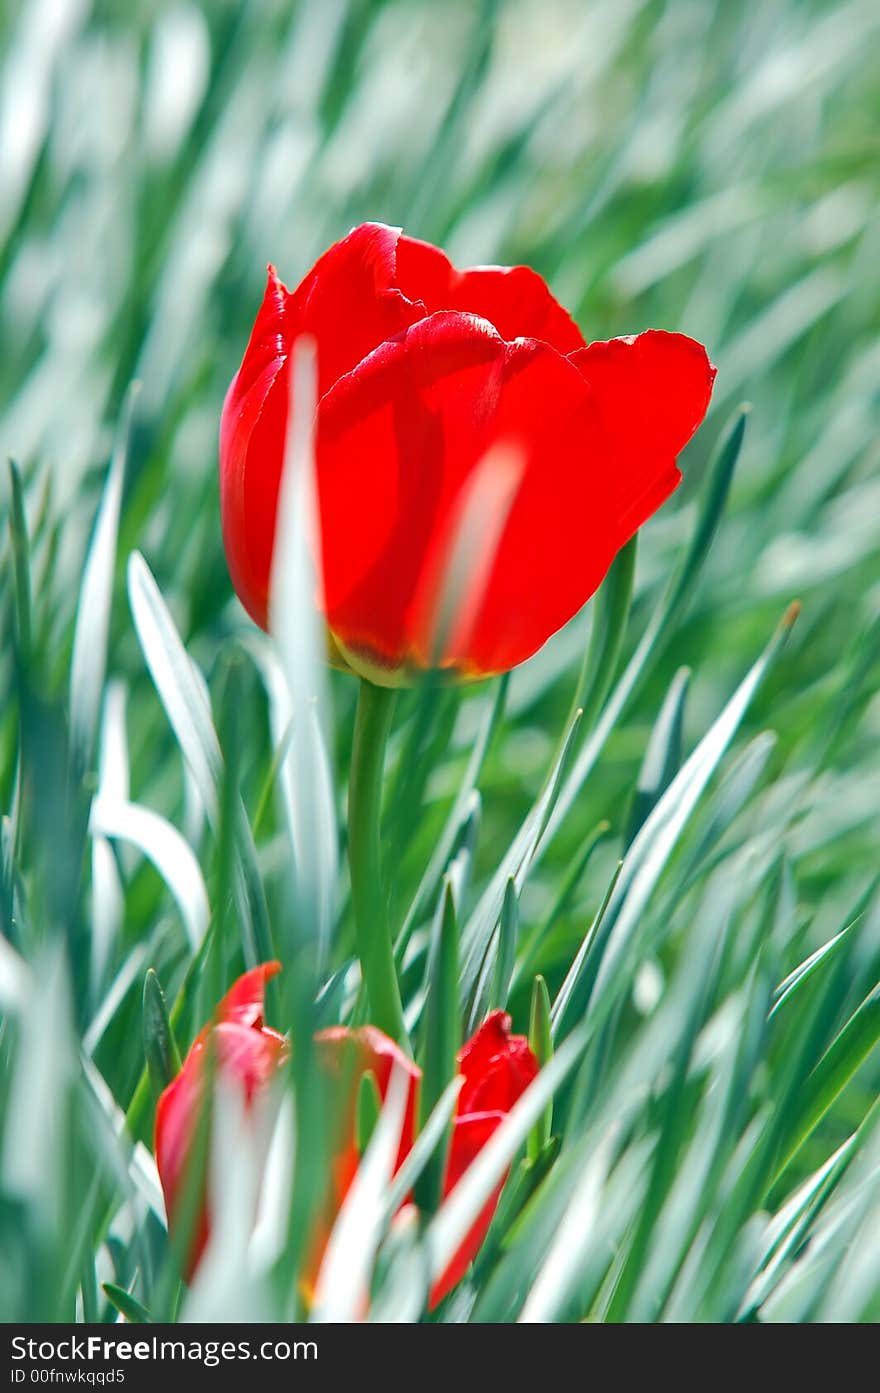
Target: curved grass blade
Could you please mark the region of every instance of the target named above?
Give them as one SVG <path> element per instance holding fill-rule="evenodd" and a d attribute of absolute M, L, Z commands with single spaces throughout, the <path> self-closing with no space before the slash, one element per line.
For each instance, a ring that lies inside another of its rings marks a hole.
<path fill-rule="evenodd" d="M 111 1282 L 104 1282 L 102 1288 L 108 1300 L 128 1324 L 152 1324 L 152 1318 L 146 1307 L 123 1288 Z"/>
<path fill-rule="evenodd" d="M 127 841 L 138 849 L 153 863 L 177 903 L 191 951 L 195 954 L 203 942 L 210 918 L 209 900 L 199 864 L 189 845 L 173 825 L 152 810 L 130 802 L 116 802 L 100 797 L 92 805 L 91 826 L 93 833 L 106 839 Z"/>
<path fill-rule="evenodd" d="M 159 696 L 182 753 L 192 772 L 200 795 L 212 821 L 216 822 L 220 794 L 222 757 L 212 718 L 204 680 L 186 651 L 154 578 L 140 553 L 132 552 L 128 564 L 128 587 L 130 606 L 141 647 Z"/>
<path fill-rule="evenodd" d="M 223 782 L 223 765 L 219 741 L 213 723 L 205 680 L 186 651 L 154 579 L 142 556 L 135 551 L 129 559 L 128 580 L 130 605 L 144 656 L 163 706 L 213 828 L 217 829 Z M 241 924 L 244 953 L 250 965 L 273 958 L 273 952 L 264 893 L 256 859 L 253 835 L 240 797 L 236 806 L 234 889 Z"/>
<path fill-rule="evenodd" d="M 857 917 L 806 958 L 779 984 L 774 993 L 774 1001 L 768 1019 L 773 1018 L 786 1004 L 790 1004 L 816 971 L 834 960 L 848 942 L 851 933 L 860 921 Z"/>

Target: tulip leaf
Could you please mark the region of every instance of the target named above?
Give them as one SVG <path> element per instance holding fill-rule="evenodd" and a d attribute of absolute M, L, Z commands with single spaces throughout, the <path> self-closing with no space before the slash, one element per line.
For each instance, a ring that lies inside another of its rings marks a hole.
<path fill-rule="evenodd" d="M 599 1216 L 602 1192 L 607 1180 L 618 1138 L 618 1125 L 612 1124 L 591 1155 L 557 1228 L 555 1237 L 531 1287 L 519 1317 L 521 1323 L 543 1323 L 559 1318 L 574 1287 L 585 1257 L 590 1251 Z"/>
<path fill-rule="evenodd" d="M 178 906 L 191 952 L 196 953 L 203 942 L 210 918 L 209 898 L 198 861 L 185 839 L 168 821 L 152 810 L 133 803 L 100 797 L 92 803 L 91 824 L 92 834 L 106 839 L 124 841 L 134 846 L 152 862 L 171 892 Z"/>
<path fill-rule="evenodd" d="M 386 1219 L 390 1222 L 409 1193 L 414 1190 L 425 1169 L 441 1148 L 445 1148 L 462 1084 L 462 1077 L 457 1075 L 447 1085 L 430 1114 L 423 1121 L 412 1147 L 393 1178 L 386 1193 L 384 1204 Z"/>
<path fill-rule="evenodd" d="M 511 876 L 506 887 L 498 926 L 490 940 L 482 966 L 479 981 L 466 1025 L 466 1030 L 469 1034 L 474 1032 L 490 1009 L 502 1008 L 506 1006 L 513 974 L 519 927 L 519 906 L 515 880 Z"/>
<path fill-rule="evenodd" d="M 610 830 L 610 822 L 603 820 L 594 827 L 572 859 L 561 881 L 559 889 L 545 914 L 533 927 L 531 932 L 524 934 L 519 956 L 515 968 L 512 986 L 513 991 L 527 975 L 547 935 L 557 920 L 566 910 L 581 880 L 594 851 Z"/>
<path fill-rule="evenodd" d="M 102 1284 L 102 1289 L 110 1303 L 129 1324 L 152 1324 L 152 1317 L 146 1308 L 135 1298 L 123 1288 L 112 1282 L 106 1282 Z"/>
<path fill-rule="evenodd" d="M 584 711 L 580 729 L 582 734 L 591 730 L 605 700 L 617 670 L 626 635 L 634 585 L 638 538 L 637 532 L 618 553 L 591 604 L 592 626 L 570 711 L 569 720 L 579 708 Z"/>
<path fill-rule="evenodd" d="M 707 812 L 705 825 L 688 856 L 681 880 L 680 894 L 684 894 L 701 872 L 712 868 L 710 854 L 727 832 L 755 789 L 777 744 L 777 737 L 773 732 L 765 731 L 756 736 L 744 749 L 721 781 Z"/>
<path fill-rule="evenodd" d="M 534 979 L 531 999 L 529 1025 L 529 1044 L 540 1068 L 544 1067 L 552 1057 L 553 1047 L 551 1031 L 551 1007 L 548 989 L 544 977 L 538 973 Z M 527 1156 L 530 1162 L 536 1163 L 543 1153 L 550 1140 L 552 1130 L 553 1108 L 552 1099 L 542 1116 L 527 1137 Z"/>
<path fill-rule="evenodd" d="M 423 1125 L 456 1072 L 456 1057 L 461 1042 L 458 1006 L 458 925 L 451 885 L 447 879 L 434 921 L 425 977 L 425 1003 L 421 1020 L 422 1052 L 422 1079 L 420 1093 L 420 1118 Z M 433 1212 L 439 1202 L 446 1159 L 446 1146 L 437 1145 L 416 1187 L 416 1201 L 424 1212 Z"/>
<path fill-rule="evenodd" d="M 696 579 L 706 561 L 728 497 L 745 430 L 748 408 L 740 406 L 721 438 L 712 459 L 701 497 L 700 508 L 688 548 L 678 570 L 627 666 L 615 685 L 598 721 L 575 760 L 560 791 L 537 853 L 538 859 L 568 814 L 599 757 L 610 735 L 650 667 L 651 662 L 693 590 Z"/>
<path fill-rule="evenodd" d="M 210 702 L 204 678 L 187 653 L 155 581 L 142 557 L 135 551 L 128 560 L 128 583 L 130 606 L 144 656 L 166 714 L 212 824 L 217 825 L 222 784 L 222 755 L 211 715 Z M 246 958 L 251 965 L 273 957 L 267 910 L 251 831 L 243 805 L 239 799 L 237 812 L 234 886 Z"/>
<path fill-rule="evenodd" d="M 219 742 L 212 722 L 209 697 L 204 679 L 187 653 L 158 587 L 142 556 L 134 551 L 128 561 L 128 590 L 132 614 L 143 653 L 160 698 L 183 755 L 193 774 L 200 796 L 211 818 L 216 819 L 220 787 L 222 759 Z"/>
<path fill-rule="evenodd" d="M 828 1110 L 859 1068 L 880 1043 L 880 985 L 876 985 L 868 994 L 835 1037 L 805 1082 L 799 1098 L 799 1114 L 786 1145 L 777 1175 L 783 1174 Z"/>
<path fill-rule="evenodd" d="M 75 623 L 70 679 L 70 756 L 73 779 L 77 784 L 91 767 L 103 695 L 119 522 L 138 384 L 132 383 L 125 400 L 105 486 L 83 572 Z"/>
<path fill-rule="evenodd" d="M 472 815 L 476 786 L 493 736 L 501 721 L 507 694 L 509 679 L 506 674 L 496 683 L 491 698 L 486 701 L 483 717 L 463 780 L 460 785 L 454 802 L 406 915 L 396 943 L 396 957 L 400 960 L 412 931 L 426 910 L 454 851 L 465 826 Z"/>
<path fill-rule="evenodd" d="M 735 734 L 759 686 L 787 638 L 798 611 L 796 607 L 786 613 L 773 638 L 647 818 L 628 851 L 602 923 L 594 938 L 582 946 L 583 958 L 579 968 L 579 979 L 555 1017 L 556 1039 L 589 1007 L 602 1000 L 602 1012 L 608 1011 L 613 997 L 612 982 L 618 990 L 626 965 L 631 963 L 640 925 L 649 898 L 698 801 Z"/>
<path fill-rule="evenodd" d="M 357 1149 L 360 1155 L 365 1152 L 375 1130 L 382 1109 L 382 1100 L 375 1077 L 370 1070 L 362 1075 L 358 1085 L 356 1107 L 356 1126 L 355 1133 Z"/>
<path fill-rule="evenodd" d="M 143 1000 L 143 1031 L 144 1051 L 153 1093 L 155 1100 L 180 1072 L 181 1062 L 163 991 L 157 975 L 153 969 L 149 969 L 144 977 Z"/>
<path fill-rule="evenodd" d="M 684 709 L 691 675 L 689 669 L 683 667 L 676 674 L 670 686 L 652 731 L 638 778 L 625 839 L 625 848 L 629 847 L 652 809 L 681 765 Z"/>
<path fill-rule="evenodd" d="M 277 747 L 284 740 L 287 748 L 280 768 L 283 800 L 294 865 L 295 927 L 300 934 L 314 935 L 316 971 L 326 957 L 335 920 L 339 856 L 334 782 L 329 751 L 333 743 L 330 695 L 326 672 L 326 630 L 314 597 L 323 593 L 322 577 L 315 559 L 321 556 L 320 518 L 317 506 L 314 449 L 314 424 L 317 395 L 317 365 L 312 340 L 300 339 L 292 347 L 287 434 L 278 502 L 270 584 L 269 624 L 280 658 L 271 682 L 273 738 Z"/>
<path fill-rule="evenodd" d="M 759 1266 L 758 1274 L 750 1286 L 737 1317 L 741 1320 L 758 1311 L 766 1299 L 771 1296 L 782 1272 L 797 1255 L 809 1227 L 826 1202 L 834 1187 L 850 1164 L 858 1148 L 858 1133 L 850 1136 L 795 1192 L 768 1225 L 765 1237 L 765 1247 Z"/>
<path fill-rule="evenodd" d="M 573 995 L 578 987 L 595 940 L 623 869 L 623 862 L 618 860 L 597 911 L 570 967 L 555 999 L 551 1011 L 551 1031 L 554 1035 Z"/>
<path fill-rule="evenodd" d="M 114 978 L 100 1002 L 82 1039 L 83 1048 L 86 1053 L 93 1056 L 107 1030 L 135 983 L 141 976 L 150 948 L 149 943 L 139 943 L 127 954 Z"/>
<path fill-rule="evenodd" d="M 521 890 L 533 855 L 552 812 L 576 736 L 580 720 L 578 711 L 569 725 L 564 739 L 545 780 L 543 792 L 528 814 L 466 924 L 461 937 L 461 1001 L 466 1006 L 473 1001 L 486 953 L 500 915 L 509 879 L 513 878 L 517 891 Z"/>
<path fill-rule="evenodd" d="M 493 972 L 493 981 L 490 1001 L 492 1007 L 506 1008 L 512 978 L 519 930 L 519 904 L 515 880 L 512 876 L 507 883 L 499 922 L 497 948 Z"/>
<path fill-rule="evenodd" d="M 9 527 L 14 589 L 15 638 L 19 657 L 26 662 L 30 656 L 32 624 L 31 611 L 30 546 L 21 475 L 16 463 L 11 458 L 8 465 L 10 488 Z"/>

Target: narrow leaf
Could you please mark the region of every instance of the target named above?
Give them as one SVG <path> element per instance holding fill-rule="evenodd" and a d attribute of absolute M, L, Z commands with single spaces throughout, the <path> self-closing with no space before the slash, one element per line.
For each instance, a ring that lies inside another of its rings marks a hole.
<path fill-rule="evenodd" d="M 153 969 L 149 969 L 145 975 L 143 993 L 143 1035 L 144 1051 L 153 1093 L 156 1099 L 181 1071 L 181 1061 L 169 1016 L 166 1000 L 157 975 Z"/>
<path fill-rule="evenodd" d="M 78 782 L 91 767 L 103 695 L 119 521 L 137 386 L 132 383 L 125 400 L 105 486 L 90 547 L 86 558 L 76 615 L 70 677 L 70 755 L 73 778 Z"/>

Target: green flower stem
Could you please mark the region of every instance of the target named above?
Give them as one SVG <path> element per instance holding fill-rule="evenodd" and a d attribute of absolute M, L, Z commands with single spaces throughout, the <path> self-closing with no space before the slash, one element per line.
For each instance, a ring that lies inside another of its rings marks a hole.
<path fill-rule="evenodd" d="M 386 744 L 393 713 L 395 692 L 362 680 L 359 695 L 354 729 L 349 797 L 349 857 L 357 949 L 369 999 L 371 1022 L 408 1049 L 400 990 L 395 966 L 387 904 L 382 881 L 380 825 L 383 773 Z"/>

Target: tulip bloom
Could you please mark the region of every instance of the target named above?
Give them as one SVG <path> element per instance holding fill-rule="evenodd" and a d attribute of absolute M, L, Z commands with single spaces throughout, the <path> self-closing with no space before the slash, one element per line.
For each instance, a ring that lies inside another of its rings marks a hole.
<path fill-rule="evenodd" d="M 157 1108 L 155 1140 L 156 1157 L 171 1228 L 175 1225 L 205 1094 L 205 1053 L 211 1048 L 217 1071 L 242 1084 L 249 1109 L 259 1106 L 287 1052 L 286 1039 L 263 1024 L 265 982 L 280 968 L 276 962 L 246 972 L 222 1001 L 214 1023 L 205 1027 L 195 1041 L 177 1078 L 163 1092 Z M 325 1072 L 329 1083 L 344 1084 L 342 1123 L 331 1162 L 327 1206 L 309 1270 L 310 1285 L 318 1271 L 326 1239 L 356 1173 L 360 1160 L 356 1137 L 356 1105 L 361 1078 L 371 1073 L 384 1101 L 395 1064 L 409 1075 L 409 1089 L 395 1171 L 402 1165 L 415 1140 L 421 1072 L 393 1041 L 372 1026 L 351 1030 L 341 1026 L 320 1032 L 316 1038 L 318 1064 Z M 539 1070 L 526 1038 L 510 1035 L 510 1018 L 502 1011 L 493 1011 L 458 1054 L 458 1066 L 463 1079 L 451 1136 L 443 1193 L 448 1195 Z M 502 1177 L 459 1249 L 429 1295 L 432 1307 L 460 1281 L 486 1235 L 506 1177 Z M 189 1277 L 195 1272 L 211 1232 L 204 1176 L 196 1224 L 185 1268 Z"/>
<path fill-rule="evenodd" d="M 292 293 L 270 266 L 266 293 L 241 365 L 225 399 L 220 432 L 221 509 L 227 558 L 235 590 L 255 621 L 265 627 L 279 487 L 287 427 L 291 349 L 305 335 L 317 345 L 318 394 L 315 445 L 324 616 L 334 659 L 380 685 L 402 685 L 434 660 L 430 622 L 456 536 L 468 483 L 491 452 L 505 450 L 522 465 L 519 483 L 500 528 L 485 520 L 496 542 L 466 627 L 453 628 L 440 663 L 463 679 L 506 671 L 530 656 L 580 609 L 600 585 L 615 555 L 681 481 L 675 459 L 705 417 L 715 373 L 702 346 L 681 334 L 656 331 L 589 345 L 537 273 L 523 266 L 455 269 L 441 250 L 381 224 L 363 224 L 326 252 Z"/>
<path fill-rule="evenodd" d="M 510 1017 L 500 1009 L 492 1012 L 458 1054 L 458 1067 L 463 1080 L 457 1104 L 443 1186 L 444 1197 L 450 1193 L 538 1072 L 538 1065 L 525 1037 L 510 1035 Z M 395 1171 L 402 1165 L 414 1142 L 421 1071 L 388 1037 L 371 1026 L 352 1031 L 341 1026 L 320 1033 L 317 1038 L 319 1059 L 334 1076 L 344 1075 L 351 1092 L 341 1142 L 334 1165 L 331 1213 L 338 1212 L 357 1170 L 359 1160 L 355 1132 L 355 1106 L 361 1077 L 371 1072 L 384 1101 L 395 1063 L 409 1075 L 409 1091 Z M 435 1305 L 459 1282 L 481 1246 L 490 1224 L 507 1176 L 503 1176 L 450 1263 L 430 1292 L 430 1306 Z"/>
<path fill-rule="evenodd" d="M 163 1092 L 157 1104 L 155 1127 L 155 1153 L 170 1225 L 174 1227 L 186 1188 L 187 1167 L 192 1156 L 201 1111 L 205 1104 L 206 1062 L 210 1048 L 214 1068 L 221 1077 L 242 1087 L 249 1112 L 263 1100 L 272 1079 L 287 1050 L 286 1038 L 263 1024 L 265 983 L 280 970 L 280 962 L 271 962 L 252 969 L 239 978 L 218 1007 L 214 1022 L 204 1027 L 191 1046 L 180 1073 Z M 206 1199 L 208 1186 L 207 1175 L 199 1179 L 202 1197 L 196 1207 L 196 1218 L 183 1268 L 189 1277 L 194 1273 L 209 1238 L 210 1225 Z"/>

